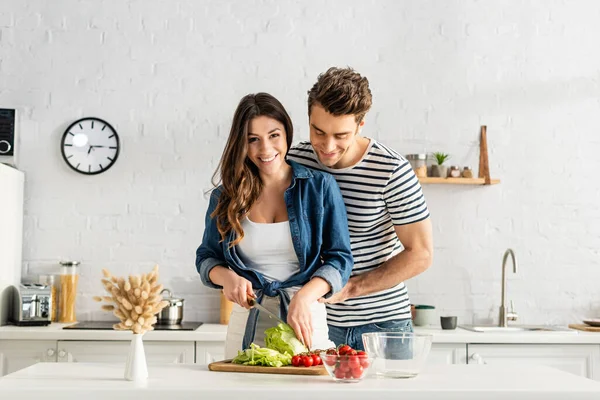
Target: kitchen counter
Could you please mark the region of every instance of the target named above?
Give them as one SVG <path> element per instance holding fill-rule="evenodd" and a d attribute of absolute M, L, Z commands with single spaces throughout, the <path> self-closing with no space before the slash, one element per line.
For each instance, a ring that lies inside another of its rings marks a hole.
<path fill-rule="evenodd" d="M 418 377 L 410 379 L 383 379 L 367 378 L 357 383 L 336 383 L 328 376 L 310 376 L 212 372 L 205 366 L 165 364 L 149 365 L 149 379 L 143 382 L 130 382 L 123 379 L 124 364 L 61 363 L 57 364 L 40 363 L 25 369 L 0 378 L 0 398 L 38 399 L 42 397 L 68 399 L 130 399 L 134 396 L 142 396 L 146 400 L 171 398 L 208 399 L 255 398 L 266 400 L 321 398 L 350 400 L 376 397 L 380 400 L 405 398 L 418 399 L 468 400 L 473 399 L 539 399 L 548 400 L 569 398 L 569 400 L 600 398 L 600 383 L 547 367 L 539 366 L 522 367 L 482 365 L 458 365 L 436 366 L 425 369 Z"/>
<path fill-rule="evenodd" d="M 439 328 L 426 328 L 416 327 L 415 332 L 433 335 L 433 343 L 474 343 L 536 344 L 600 344 L 600 333 L 576 331 L 572 330 L 564 332 L 531 332 L 487 333 L 475 332 L 458 328 L 454 330 L 443 330 Z M 63 330 L 64 324 L 54 323 L 46 327 L 27 327 L 5 326 L 0 327 L 0 340 L 114 340 L 118 341 L 131 339 L 131 332 L 104 330 Z M 216 341 L 225 342 L 227 326 L 218 324 L 204 324 L 194 331 L 152 331 L 145 334 L 144 340 L 151 341 Z"/>
<path fill-rule="evenodd" d="M 64 327 L 72 324 L 53 323 L 45 327 L 21 327 L 8 325 L 0 327 L 0 340 L 73 340 L 118 341 L 131 340 L 132 336 L 131 332 L 127 331 L 103 330 L 87 330 L 61 329 Z M 147 332 L 144 336 L 144 341 L 213 341 L 224 342 L 227 329 L 227 325 L 213 324 L 203 324 L 195 330 L 191 331 L 153 331 Z"/>

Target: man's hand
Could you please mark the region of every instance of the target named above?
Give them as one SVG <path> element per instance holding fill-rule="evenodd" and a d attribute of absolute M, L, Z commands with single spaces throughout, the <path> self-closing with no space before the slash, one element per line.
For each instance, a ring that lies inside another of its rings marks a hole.
<path fill-rule="evenodd" d="M 334 294 L 328 298 L 319 298 L 319 303 L 331 304 L 340 303 L 350 298 L 354 297 L 352 294 L 352 290 L 354 282 L 354 278 L 350 278 L 347 284 L 338 292 Z"/>

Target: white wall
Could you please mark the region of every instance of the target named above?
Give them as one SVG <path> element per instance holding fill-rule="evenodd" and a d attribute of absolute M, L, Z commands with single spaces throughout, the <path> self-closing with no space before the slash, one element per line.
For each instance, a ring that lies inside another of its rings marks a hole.
<path fill-rule="evenodd" d="M 600 121 L 600 4 L 595 1 L 323 1 L 140 1 L 3 0 L 0 10 L 0 107 L 18 107 L 22 112 L 20 167 L 26 174 L 24 273 L 45 270 L 66 257 L 82 261 L 78 307 L 80 319 L 108 317 L 89 299 L 100 292 L 101 267 L 120 275 L 149 270 L 158 262 L 165 285 L 186 299 L 186 318 L 217 322 L 219 301 L 216 292 L 202 287 L 194 267 L 195 250 L 200 241 L 207 202 L 203 195 L 221 153 L 235 106 L 243 94 L 269 91 L 286 105 L 295 123 L 298 139 L 307 139 L 306 93 L 320 72 L 333 65 L 350 65 L 370 78 L 375 103 L 363 132 L 407 154 L 418 150 L 451 152 L 451 164 L 477 166 L 479 125 L 488 125 L 491 171 L 503 183 L 490 187 L 427 186 L 425 190 L 435 230 L 435 261 L 430 271 L 408 283 L 413 302 L 435 304 L 443 313 L 460 315 L 462 323 L 496 317 L 500 294 L 501 255 L 508 246 L 516 250 L 520 268 L 517 275 L 509 274 L 508 298 L 513 300 L 523 323 L 575 323 L 581 315 L 600 315 L 600 191 L 599 187 Z M 61 135 L 71 122 L 86 115 L 108 120 L 121 135 L 123 150 L 115 167 L 102 175 L 87 177 L 69 170 L 58 151 Z"/>

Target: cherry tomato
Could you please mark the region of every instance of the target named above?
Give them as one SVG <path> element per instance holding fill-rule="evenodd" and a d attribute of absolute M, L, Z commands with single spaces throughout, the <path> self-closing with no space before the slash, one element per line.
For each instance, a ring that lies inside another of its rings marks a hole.
<path fill-rule="evenodd" d="M 355 355 L 349 355 L 348 358 L 347 362 L 348 366 L 352 369 L 357 367 L 361 365 L 359 358 Z"/>
<path fill-rule="evenodd" d="M 326 351 L 326 354 L 331 355 L 338 355 L 338 353 L 336 349 L 335 348 L 331 348 Z"/>
<path fill-rule="evenodd" d="M 293 366 L 298 367 L 300 365 L 301 361 L 301 356 L 299 355 L 294 355 L 291 361 Z"/>
<path fill-rule="evenodd" d="M 348 345 L 346 344 L 342 344 L 338 349 L 338 354 L 340 355 L 344 355 L 349 351 L 353 349 Z"/>
<path fill-rule="evenodd" d="M 321 360 L 329 366 L 332 366 L 336 364 L 338 355 L 333 354 L 327 354 L 324 360 Z"/>
<path fill-rule="evenodd" d="M 335 377 L 338 379 L 344 379 L 346 374 L 346 372 L 339 369 L 336 369 L 334 372 Z"/>
<path fill-rule="evenodd" d="M 304 355 L 306 356 L 302 356 L 302 362 L 305 367 L 309 367 L 313 365 L 313 358 L 310 356 Z"/>
<path fill-rule="evenodd" d="M 312 354 L 313 364 L 314 366 L 318 366 L 318 365 L 322 364 L 322 362 L 321 357 L 317 354 Z"/>
<path fill-rule="evenodd" d="M 366 358 L 367 354 L 365 351 L 357 351 L 357 355 L 360 356 L 365 356 Z"/>
<path fill-rule="evenodd" d="M 338 369 L 344 372 L 346 372 L 350 370 L 350 366 L 348 364 L 346 360 L 340 359 L 339 362 L 339 364 L 337 368 Z"/>
<path fill-rule="evenodd" d="M 353 349 L 351 349 L 347 351 L 346 354 L 347 355 L 357 355 L 357 351 Z"/>
<path fill-rule="evenodd" d="M 353 378 L 360 378 L 362 375 L 364 371 L 363 367 L 359 364 L 359 365 L 351 369 L 350 371 Z"/>
<path fill-rule="evenodd" d="M 360 364 L 363 368 L 364 369 L 368 368 L 370 364 L 368 358 L 365 356 L 364 358 L 360 359 Z"/>

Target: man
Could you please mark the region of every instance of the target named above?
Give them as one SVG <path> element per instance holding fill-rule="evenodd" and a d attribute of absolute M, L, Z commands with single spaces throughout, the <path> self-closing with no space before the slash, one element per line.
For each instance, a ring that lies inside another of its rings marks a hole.
<path fill-rule="evenodd" d="M 367 79 L 351 69 L 334 67 L 319 76 L 317 81 L 308 93 L 308 107 L 310 130 L 310 142 L 303 142 L 289 149 L 288 158 L 313 168 L 329 172 L 335 177 L 342 191 L 347 211 L 354 265 L 349 283 L 338 293 L 329 298 L 318 300 L 327 304 L 329 336 L 336 344 L 346 343 L 355 349 L 363 349 L 362 333 L 382 331 L 412 332 L 410 302 L 404 281 L 425 271 L 432 263 L 432 237 L 429 213 L 419 182 L 406 158 L 375 140 L 359 135 L 365 124 L 364 119 L 373 102 Z"/>

